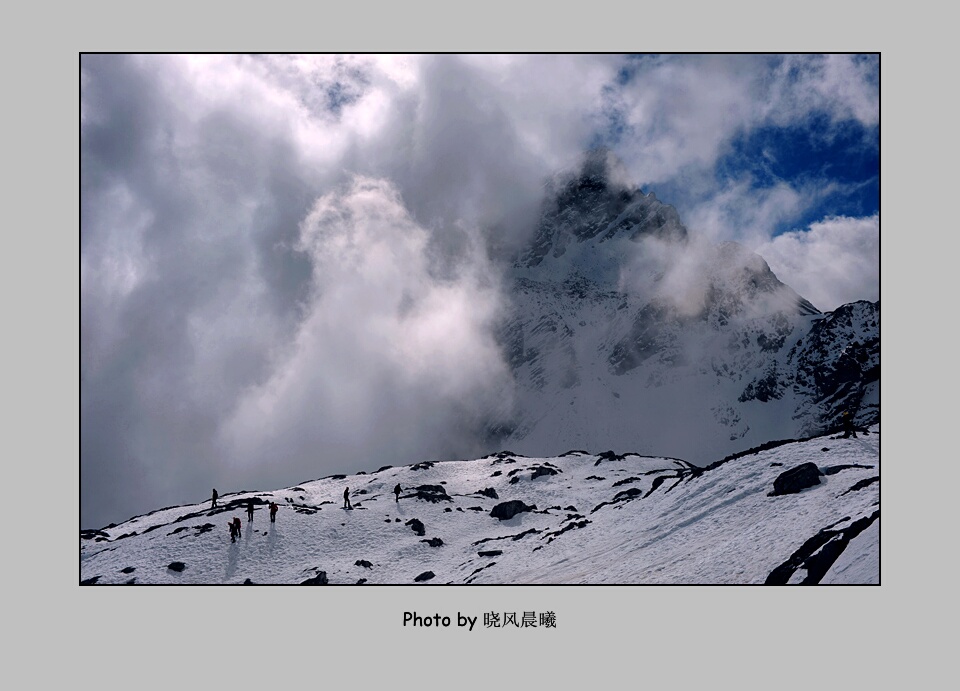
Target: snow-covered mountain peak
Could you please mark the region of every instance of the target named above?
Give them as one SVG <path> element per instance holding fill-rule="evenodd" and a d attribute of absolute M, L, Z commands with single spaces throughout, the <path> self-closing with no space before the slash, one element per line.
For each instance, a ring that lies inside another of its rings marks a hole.
<path fill-rule="evenodd" d="M 632 251 L 631 244 L 644 237 L 652 237 L 669 242 L 684 242 L 688 234 L 674 208 L 659 202 L 652 193 L 646 194 L 628 183 L 622 164 L 607 149 L 596 149 L 588 152 L 577 174 L 560 174 L 549 184 L 535 236 L 527 248 L 521 252 L 515 264 L 521 275 L 532 278 L 557 280 L 577 272 L 602 281 L 616 281 L 624 257 Z"/>
<path fill-rule="evenodd" d="M 591 151 L 577 173 L 558 176 L 546 199 L 535 237 L 514 266 L 512 308 L 500 327 L 499 340 L 517 385 L 513 412 L 492 426 L 489 441 L 533 454 L 560 453 L 562 449 L 618 445 L 699 463 L 776 438 L 821 433 L 838 425 L 841 410 L 852 410 L 862 425 L 879 420 L 878 397 L 878 304 L 866 304 L 843 319 L 824 319 L 819 309 L 778 279 L 762 256 L 735 242 L 715 244 L 687 232 L 674 209 L 625 182 L 622 169 L 607 151 Z M 837 354 L 858 342 L 865 370 Z M 822 377 L 819 367 L 836 374 Z"/>

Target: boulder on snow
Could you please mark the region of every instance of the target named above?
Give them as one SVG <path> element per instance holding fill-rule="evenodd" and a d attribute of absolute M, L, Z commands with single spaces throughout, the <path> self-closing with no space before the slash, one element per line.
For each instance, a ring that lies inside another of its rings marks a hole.
<path fill-rule="evenodd" d="M 813 462 L 807 462 L 783 472 L 774 481 L 774 490 L 767 496 L 776 496 L 794 493 L 798 493 L 807 488 L 820 484 L 821 471 Z"/>
<path fill-rule="evenodd" d="M 441 501 L 454 501 L 447 494 L 445 488 L 440 485 L 420 485 L 414 490 L 412 495 L 408 494 L 408 496 L 433 503 L 437 503 Z"/>
<path fill-rule="evenodd" d="M 364 568 L 372 568 L 372 563 L 366 560 L 357 560 L 355 563 L 356 566 L 360 566 Z"/>
<path fill-rule="evenodd" d="M 423 523 L 418 519 L 414 518 L 406 522 L 405 525 L 410 526 L 415 533 L 420 536 L 425 536 L 425 527 Z"/>
<path fill-rule="evenodd" d="M 486 489 L 479 490 L 475 493 L 490 497 L 488 498 L 498 499 L 499 497 L 495 489 L 493 488 L 484 488 Z"/>
<path fill-rule="evenodd" d="M 544 465 L 540 465 L 535 467 L 531 476 L 531 480 L 535 479 L 542 476 L 546 476 L 555 475 L 562 471 L 560 471 L 554 468 Z"/>
<path fill-rule="evenodd" d="M 435 574 L 431 571 L 427 571 L 422 573 L 415 577 L 414 582 L 420 582 L 429 580 L 435 577 Z"/>
<path fill-rule="evenodd" d="M 301 582 L 301 585 L 324 585 L 328 584 L 328 580 L 327 575 L 325 571 L 319 571 L 316 576 L 305 580 Z"/>
<path fill-rule="evenodd" d="M 536 505 L 526 505 L 523 501 L 517 500 L 511 500 L 509 501 L 500 503 L 493 507 L 490 513 L 491 516 L 500 520 L 508 520 L 520 513 L 536 510 Z"/>
<path fill-rule="evenodd" d="M 185 563 L 178 561 L 174 561 L 169 564 L 167 568 L 176 572 L 182 572 L 186 567 Z"/>
<path fill-rule="evenodd" d="M 444 544 L 441 538 L 435 537 L 428 540 L 421 540 L 421 542 L 425 542 L 433 547 L 438 547 Z"/>

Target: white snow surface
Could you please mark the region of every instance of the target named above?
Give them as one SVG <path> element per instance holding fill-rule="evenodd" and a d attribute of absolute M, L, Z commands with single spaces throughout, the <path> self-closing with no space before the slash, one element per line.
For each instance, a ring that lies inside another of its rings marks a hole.
<path fill-rule="evenodd" d="M 821 437 L 790 442 L 728 460 L 701 471 L 682 460 L 626 454 L 606 456 L 579 451 L 552 458 L 531 458 L 505 452 L 474 460 L 430 462 L 315 480 L 275 491 L 246 491 L 221 495 L 217 510 L 209 502 L 162 509 L 101 530 L 80 533 L 80 582 L 118 584 L 299 584 L 323 571 L 331 584 L 760 584 L 821 530 L 840 531 L 862 518 L 869 526 L 849 541 L 820 582 L 826 584 L 879 584 L 879 424 L 856 438 Z M 770 496 L 776 478 L 783 472 L 810 461 L 821 470 L 820 483 L 793 494 Z M 537 508 L 502 521 L 490 514 L 496 504 L 516 499 Z M 251 498 L 280 505 L 276 523 L 269 522 L 266 504 L 257 505 L 251 522 L 242 506 Z M 415 496 L 418 486 L 441 486 L 450 501 L 431 502 Z M 241 539 L 231 544 L 226 523 L 236 515 L 244 521 Z M 800 583 L 807 573 L 803 565 L 794 570 L 789 582 Z M 342 493 L 349 486 L 353 510 L 342 508 Z M 425 530 L 421 537 L 407 522 L 421 520 Z M 399 503 L 394 500 L 393 487 L 399 482 L 403 490 Z M 557 471 L 533 478 L 536 468 Z M 185 565 L 181 572 L 168 567 L 176 561 Z M 427 580 L 414 580 L 429 571 L 435 575 Z M 479 493 L 493 488 L 498 498 Z"/>

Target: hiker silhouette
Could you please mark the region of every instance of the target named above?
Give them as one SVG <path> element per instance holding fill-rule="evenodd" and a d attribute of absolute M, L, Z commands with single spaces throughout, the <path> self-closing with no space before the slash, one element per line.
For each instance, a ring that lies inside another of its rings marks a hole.
<path fill-rule="evenodd" d="M 854 425 L 853 417 L 848 411 L 844 411 L 841 417 L 844 433 L 841 438 L 846 438 L 850 437 L 857 438 L 856 429 Z"/>
<path fill-rule="evenodd" d="M 239 517 L 235 517 L 228 523 L 228 527 L 230 531 L 231 543 L 236 542 L 236 540 L 240 538 L 241 534 L 241 521 Z"/>

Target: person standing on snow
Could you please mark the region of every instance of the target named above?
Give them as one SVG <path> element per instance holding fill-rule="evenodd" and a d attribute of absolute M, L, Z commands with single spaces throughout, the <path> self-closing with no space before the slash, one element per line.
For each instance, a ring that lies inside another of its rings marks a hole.
<path fill-rule="evenodd" d="M 393 490 L 395 495 L 395 500 L 397 504 L 399 501 L 399 497 L 401 493 L 401 485 L 398 483 Z"/>
<path fill-rule="evenodd" d="M 343 509 L 344 508 L 352 509 L 349 498 L 349 486 L 344 491 L 343 495 L 344 501 Z"/>
<path fill-rule="evenodd" d="M 248 518 L 248 522 L 252 522 L 253 515 L 254 511 L 254 505 L 252 499 L 248 500 L 247 512 Z"/>
<path fill-rule="evenodd" d="M 239 518 L 234 517 L 228 524 L 232 544 L 240 537 L 241 531 L 241 523 Z"/>
<path fill-rule="evenodd" d="M 218 498 L 218 493 L 215 487 L 212 491 L 212 500 L 211 509 L 216 507 Z"/>
<path fill-rule="evenodd" d="M 269 506 L 270 518 L 271 523 L 274 523 L 275 521 L 276 514 L 278 510 L 278 506 L 275 502 L 271 502 Z"/>
<path fill-rule="evenodd" d="M 848 438 L 851 436 L 857 438 L 856 430 L 854 424 L 852 415 L 850 415 L 849 411 L 844 411 L 842 415 L 842 424 L 844 432 L 842 438 Z"/>

